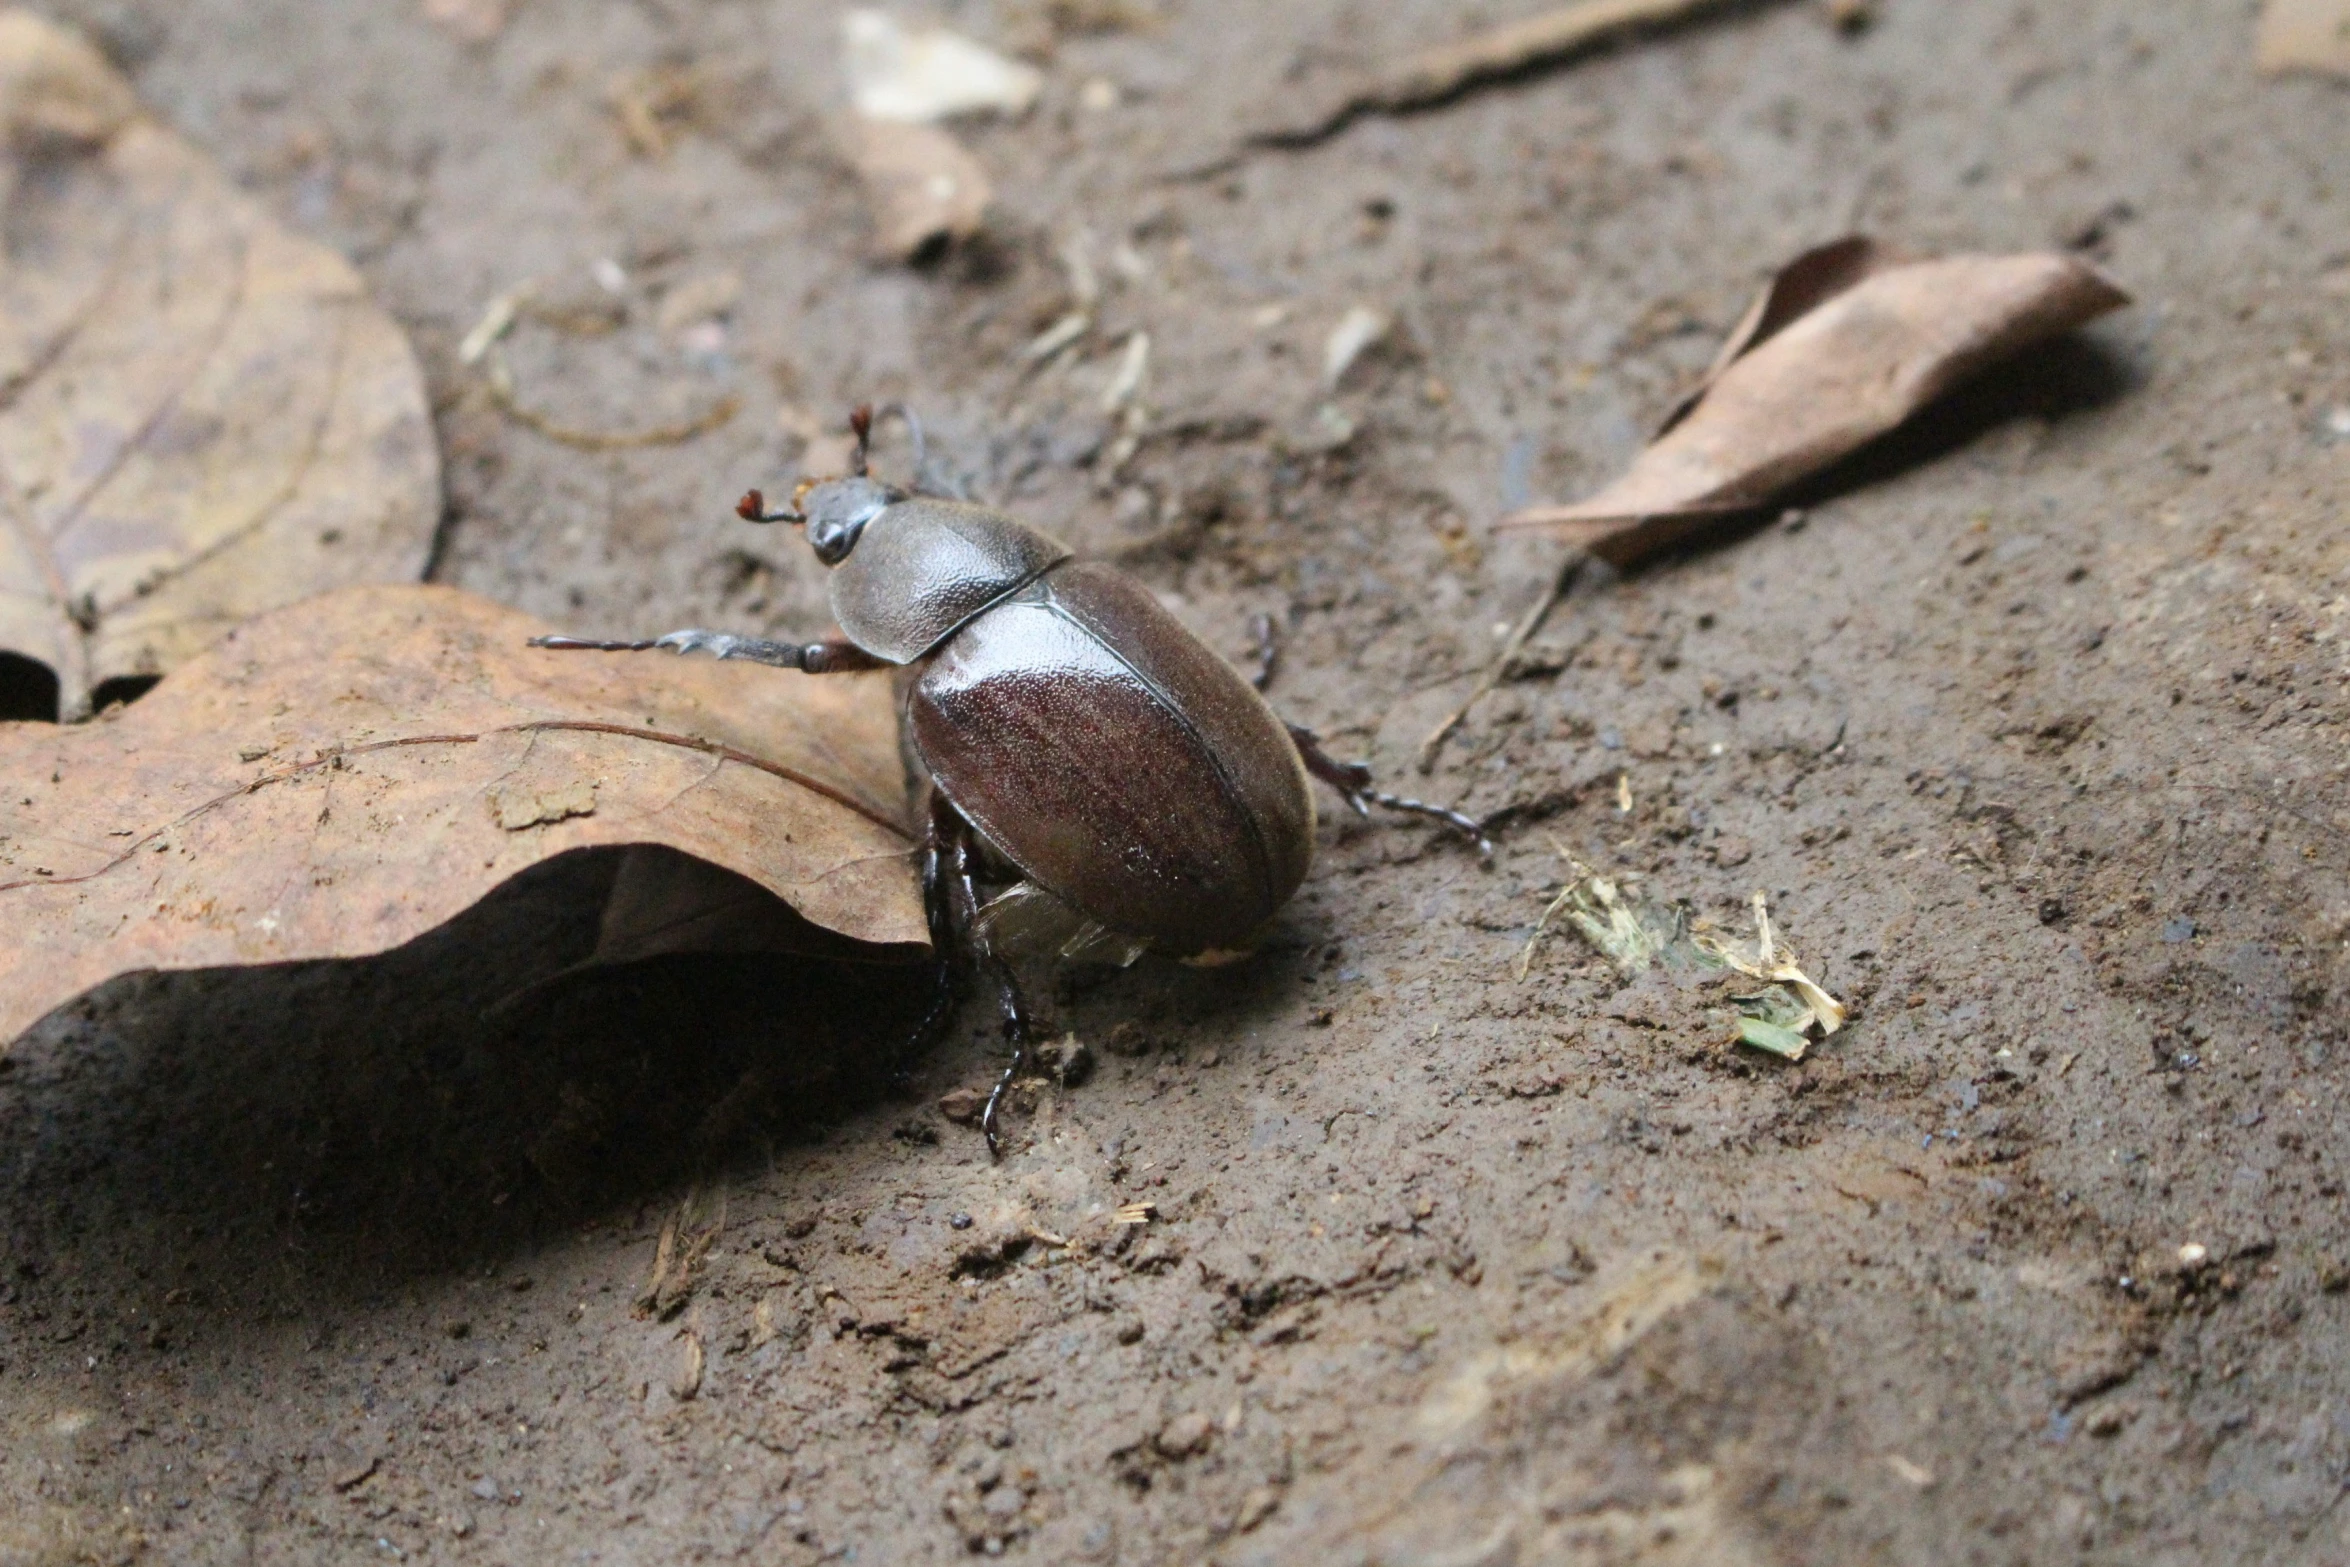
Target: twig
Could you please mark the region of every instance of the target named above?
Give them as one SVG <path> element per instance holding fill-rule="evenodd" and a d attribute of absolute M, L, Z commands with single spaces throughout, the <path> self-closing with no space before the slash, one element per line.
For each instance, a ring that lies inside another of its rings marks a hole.
<path fill-rule="evenodd" d="M 605 451 L 683 444 L 729 423 L 740 409 L 741 398 L 731 393 L 722 396 L 711 408 L 689 420 L 631 431 L 607 432 L 582 430 L 563 425 L 521 404 L 516 393 L 511 372 L 494 345 L 488 349 L 485 382 L 493 402 L 508 416 L 546 438 L 580 450 Z"/>
<path fill-rule="evenodd" d="M 1484 697 L 1496 688 L 1532 636 L 1538 632 L 1552 610 L 1571 589 L 1587 557 L 1580 551 L 1568 555 L 1553 579 L 1547 592 L 1531 607 L 1512 630 L 1499 653 L 1468 697 L 1422 741 L 1415 764 L 1422 775 L 1430 772 L 1447 739 Z"/>
<path fill-rule="evenodd" d="M 1405 112 L 1439 105 L 1483 83 L 1551 64 L 1634 30 L 1669 24 L 1727 4 L 1730 0 L 1581 0 L 1449 45 L 1428 50 L 1357 80 L 1331 106 L 1291 124 L 1255 132 L 1246 139 L 1251 145 L 1296 148 L 1323 142 L 1363 114 Z"/>

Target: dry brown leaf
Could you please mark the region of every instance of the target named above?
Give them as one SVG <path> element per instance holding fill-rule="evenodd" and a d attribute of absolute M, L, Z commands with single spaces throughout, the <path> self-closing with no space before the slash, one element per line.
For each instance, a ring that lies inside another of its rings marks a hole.
<path fill-rule="evenodd" d="M 375 585 L 344 590 L 264 615 L 162 682 L 149 697 L 87 726 L 0 724 L 0 977 L 0 1043 L 103 978 L 133 970 L 255 964 L 379 953 L 441 924 L 526 867 L 576 848 L 657 843 L 740 874 L 827 930 L 870 944 L 925 942 L 888 676 L 800 677 L 757 667 L 655 655 L 598 657 L 530 649 L 531 618 L 451 588 Z"/>
<path fill-rule="evenodd" d="M 1766 505 L 1776 493 L 1889 431 L 1964 380 L 2021 351 L 2128 303 L 2128 295 L 2090 264 L 2066 255 L 1965 256 L 1885 265 L 1878 256 L 1852 252 L 1788 292 L 1812 307 L 1800 313 L 1773 311 L 1774 290 L 1744 324 L 1745 353 L 1717 369 L 1693 406 L 1638 458 L 1624 476 L 1585 503 L 1521 510 L 1500 525 L 1544 528 L 1620 567 L 1667 547 L 1716 519 Z M 1773 313 L 1786 317 L 1775 332 L 1762 332 Z"/>
<path fill-rule="evenodd" d="M 1913 258 L 1870 237 L 1854 235 L 1829 242 L 1797 256 L 1764 285 L 1724 341 L 1708 369 L 1663 421 L 1657 433 L 1660 438 L 1684 420 L 1731 365 L 1790 324 L 1876 273 Z"/>
<path fill-rule="evenodd" d="M 1640 29 L 1669 25 L 1726 5 L 1729 0 L 1582 0 L 1512 23 L 1501 25 L 1348 80 L 1318 100 L 1321 106 L 1289 122 L 1253 133 L 1249 140 L 1260 145 L 1299 146 L 1325 140 L 1363 114 L 1404 112 L 1437 105 L 1481 84 L 1557 62 Z"/>
<path fill-rule="evenodd" d="M 866 189 L 873 226 L 871 249 L 878 260 L 908 260 L 941 243 L 965 240 L 978 232 L 993 191 L 983 167 L 949 133 L 927 125 L 856 118 L 841 127 L 849 158 Z"/>
<path fill-rule="evenodd" d="M 2260 70 L 2269 75 L 2308 71 L 2350 78 L 2350 0 L 2268 0 L 2261 17 L 2257 41 L 2257 59 Z"/>
<path fill-rule="evenodd" d="M 0 264 L 0 650 L 37 659 L 57 673 L 64 716 L 79 716 L 102 681 L 167 671 L 248 616 L 341 583 L 415 578 L 424 567 L 439 510 L 438 460 L 421 377 L 406 341 L 343 259 L 278 227 L 193 146 L 139 113 L 128 86 L 84 41 L 18 11 L 0 12 L 0 113 L 7 115 L 6 214 L 11 236 Z"/>

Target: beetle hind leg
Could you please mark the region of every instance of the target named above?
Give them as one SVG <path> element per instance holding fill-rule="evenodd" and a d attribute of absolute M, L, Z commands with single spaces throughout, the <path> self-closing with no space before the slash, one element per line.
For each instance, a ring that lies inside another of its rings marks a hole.
<path fill-rule="evenodd" d="M 1311 730 L 1293 723 L 1286 726 L 1300 757 L 1309 772 L 1336 790 L 1359 816 L 1368 817 L 1370 805 L 1404 814 L 1417 815 L 1449 825 L 1469 837 L 1484 857 L 1491 857 L 1494 847 L 1481 822 L 1456 809 L 1404 797 L 1373 788 L 1373 774 L 1366 764 L 1339 760 L 1329 755 Z"/>

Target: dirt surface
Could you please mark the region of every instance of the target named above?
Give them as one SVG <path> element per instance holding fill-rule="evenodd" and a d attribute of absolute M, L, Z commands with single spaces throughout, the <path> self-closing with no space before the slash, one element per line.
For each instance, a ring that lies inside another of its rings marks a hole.
<path fill-rule="evenodd" d="M 1761 5 L 1443 107 L 1198 173 L 1303 82 L 1457 33 L 1448 5 L 1205 1 L 955 9 L 956 24 L 1005 47 L 1054 46 L 1037 113 L 967 134 L 1001 197 L 983 241 L 924 270 L 876 267 L 834 137 L 836 13 L 774 0 L 529 0 L 495 42 L 463 45 L 403 0 L 92 0 L 53 8 L 101 35 L 151 102 L 296 226 L 353 256 L 429 366 L 450 491 L 435 575 L 598 634 L 822 628 L 819 570 L 794 541 L 729 521 L 734 494 L 791 475 L 807 420 L 902 396 L 932 423 L 932 481 L 1006 504 L 1133 570 L 1235 658 L 1260 612 L 1286 631 L 1274 700 L 1399 779 L 1506 817 L 1494 866 L 1421 827 L 1329 821 L 1308 887 L 1247 964 L 1067 975 L 1041 998 L 1097 1059 L 1089 1079 L 1038 1087 L 1001 1165 L 935 1105 L 1001 1060 L 979 1014 L 895 1090 L 869 1082 L 911 1005 L 902 971 L 705 959 L 540 985 L 587 950 L 606 860 L 558 862 L 405 951 L 368 963 L 121 981 L 49 1017 L 0 1062 L 0 1561 L 948 1561 L 978 1550 L 1041 1562 L 2338 1562 L 2350 1559 L 2350 1220 L 2344 1216 L 2345 668 L 2350 92 L 2253 76 L 2248 4 L 1893 0 L 1857 35 L 1805 4 Z M 1504 505 L 1584 494 L 1619 470 L 1773 264 L 1854 225 L 1924 250 L 2085 246 L 2140 303 L 1818 485 L 1801 514 L 1619 582 L 1585 582 L 1424 781 L 1410 756 L 1557 564 L 1549 545 L 1488 532 Z M 1661 980 L 1626 984 L 1569 938 L 1513 966 L 1565 868 L 1553 844 L 1727 922 L 1755 889 L 1857 1022 L 1798 1066 L 1733 1051 Z M 455 350 L 490 298 L 530 276 L 554 302 L 509 342 L 519 399 L 552 423 L 608 432 L 741 412 L 682 444 L 587 452 L 501 413 Z M 1332 399 L 1353 435 L 1317 413 L 1323 339 L 1360 302 L 1403 323 Z M 1098 328 L 1074 355 L 1024 376 L 1018 351 L 1069 307 L 1072 244 L 1102 279 Z M 1134 330 L 1151 334 L 1145 438 L 1120 471 L 1100 400 Z M 715 331 L 664 301 L 739 290 Z"/>

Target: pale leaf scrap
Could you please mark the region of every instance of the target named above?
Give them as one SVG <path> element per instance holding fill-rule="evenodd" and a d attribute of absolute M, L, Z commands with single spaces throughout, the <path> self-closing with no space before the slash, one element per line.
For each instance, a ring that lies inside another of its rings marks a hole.
<path fill-rule="evenodd" d="M 1955 387 L 2007 359 L 2128 303 L 2128 295 L 2087 261 L 2054 252 L 1904 261 L 1871 242 L 1847 239 L 1799 257 L 1741 322 L 1704 386 L 1620 479 L 1583 503 L 1526 509 L 1502 520 L 1502 528 L 1541 528 L 1621 568 L 1681 541 L 1718 521 L 1766 505 L 1780 492 L 1891 430 Z"/>
<path fill-rule="evenodd" d="M 2303 71 L 2350 79 L 2350 0 L 2268 0 L 2260 20 L 2256 49 L 2258 68 L 2270 76 Z"/>
<path fill-rule="evenodd" d="M 405 339 L 342 257 L 282 229 L 194 147 L 140 112 L 127 83 L 84 41 L 14 9 L 0 13 L 0 113 L 7 117 L 6 186 L 13 237 L 0 273 L 0 650 L 36 659 L 57 674 L 61 716 L 80 717 L 104 682 L 167 672 L 248 617 L 322 589 L 359 581 L 412 580 L 423 571 L 440 510 L 438 458 L 421 374 Z M 42 199 L 18 200 L 20 165 L 43 158 Z"/>
<path fill-rule="evenodd" d="M 166 679 L 149 696 L 90 725 L 0 724 L 0 930 L 0 1043 L 51 1009 L 116 973 L 372 955 L 443 923 L 527 867 L 576 849 L 656 844 L 735 873 L 835 935 L 910 953 L 927 939 L 887 676 L 807 677 L 657 654 L 606 658 L 556 656 L 524 645 L 542 627 L 523 614 L 448 588 L 378 585 L 344 590 L 263 615 Z M 642 914 L 607 961 L 682 949 Z M 666 906 L 698 919 L 708 910 L 691 897 Z"/>
<path fill-rule="evenodd" d="M 965 240 L 978 233 L 993 197 L 992 185 L 978 160 L 945 132 L 930 125 L 853 118 L 839 129 L 850 161 L 865 189 L 872 220 L 871 253 L 880 260 L 906 261 L 943 244 Z"/>
<path fill-rule="evenodd" d="M 423 0 L 423 12 L 428 21 L 467 43 L 485 43 L 495 40 L 505 29 L 510 19 L 511 0 Z"/>

